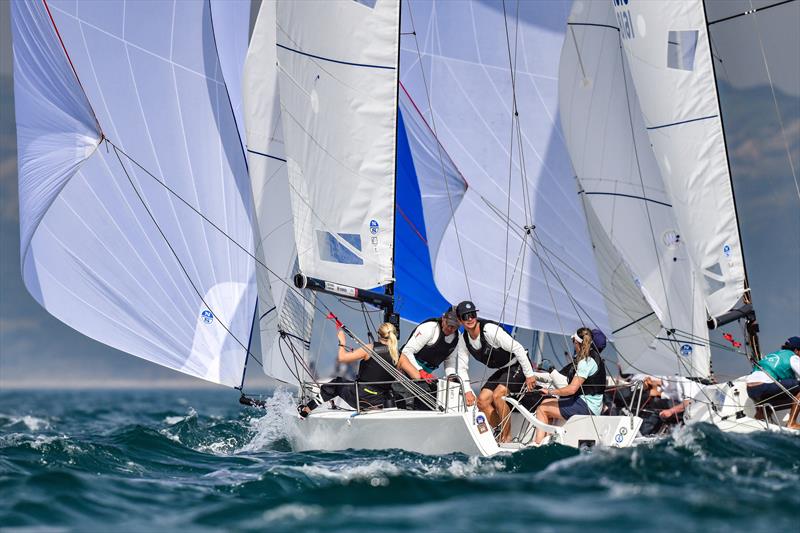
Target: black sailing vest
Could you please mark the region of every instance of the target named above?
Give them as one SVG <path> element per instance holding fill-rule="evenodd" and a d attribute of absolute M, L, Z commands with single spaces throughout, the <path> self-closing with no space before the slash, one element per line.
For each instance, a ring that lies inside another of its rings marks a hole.
<path fill-rule="evenodd" d="M 481 349 L 475 349 L 470 342 L 469 333 L 465 330 L 463 333 L 464 342 L 470 354 L 476 359 L 485 365 L 490 368 L 500 368 L 506 365 L 511 361 L 513 354 L 500 348 L 494 348 L 488 344 L 484 334 L 484 326 L 487 324 L 494 324 L 503 329 L 497 322 L 478 318 L 480 333 L 479 337 L 481 345 Z"/>
<path fill-rule="evenodd" d="M 586 379 L 576 395 L 591 395 L 604 394 L 606 387 L 606 368 L 603 360 L 595 349 L 591 349 L 590 356 L 595 362 L 598 368 L 597 372 Z M 567 377 L 567 382 L 571 383 L 576 373 L 577 364 L 573 362 L 562 368 L 561 373 Z"/>
<path fill-rule="evenodd" d="M 395 381 L 395 378 L 377 362 L 373 359 L 376 355 L 386 361 L 390 366 L 394 367 L 388 346 L 379 342 L 375 342 L 372 350 L 376 353 L 368 359 L 363 359 L 360 361 L 357 381 L 362 383 L 377 382 L 390 382 Z M 391 383 L 369 386 L 381 389 L 391 389 Z"/>
<path fill-rule="evenodd" d="M 454 334 L 452 342 L 446 342 L 444 333 L 441 328 L 441 318 L 431 318 L 420 323 L 420 325 L 431 322 L 436 322 L 439 333 L 437 341 L 432 345 L 424 345 L 415 355 L 416 359 L 423 362 L 432 369 L 436 369 L 452 352 L 456 348 L 458 341 L 458 335 Z M 416 331 L 416 327 L 409 338 L 410 341 Z"/>

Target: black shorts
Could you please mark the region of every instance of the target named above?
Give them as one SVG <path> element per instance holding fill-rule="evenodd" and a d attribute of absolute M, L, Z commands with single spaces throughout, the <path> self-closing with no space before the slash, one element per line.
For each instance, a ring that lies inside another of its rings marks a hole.
<path fill-rule="evenodd" d="M 513 365 L 496 370 L 488 379 L 481 389 L 487 389 L 493 391 L 500 385 L 506 386 L 512 394 L 520 391 L 524 385 L 525 381 L 525 377 L 520 364 L 516 363 Z"/>

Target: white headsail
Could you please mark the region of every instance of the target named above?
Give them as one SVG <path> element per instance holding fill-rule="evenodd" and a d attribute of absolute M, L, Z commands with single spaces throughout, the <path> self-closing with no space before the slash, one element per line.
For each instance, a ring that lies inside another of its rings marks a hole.
<path fill-rule="evenodd" d="M 605 306 L 569 156 L 558 123 L 558 63 L 570 7 L 566 2 L 536 1 L 505 4 L 498 2 L 406 2 L 403 6 L 403 35 L 401 55 L 401 79 L 416 113 L 404 113 L 423 199 L 439 198 L 436 213 L 425 212 L 428 240 L 439 245 L 431 250 L 436 286 L 451 302 L 472 298 L 484 316 L 535 330 L 564 333 L 584 324 L 609 330 Z M 424 126 L 408 128 L 412 120 L 425 122 Z"/>
<path fill-rule="evenodd" d="M 50 313 L 80 332 L 126 352 L 209 381 L 234 386 L 240 385 L 256 300 L 252 254 L 251 201 L 245 159 L 219 66 L 208 3 L 168 2 L 94 3 L 13 2 L 12 7 L 15 66 L 15 100 L 18 129 L 22 272 L 28 290 Z"/>
<path fill-rule="evenodd" d="M 650 141 L 680 227 L 680 234 L 688 249 L 709 316 L 717 316 L 730 310 L 745 292 L 745 274 L 711 54 L 703 0 L 656 0 L 640 1 L 614 0 L 615 12 L 631 74 L 639 99 Z"/>
<path fill-rule="evenodd" d="M 294 360 L 293 350 L 302 357 L 307 351 L 310 339 L 313 315 L 313 293 L 308 293 L 305 300 L 287 285 L 297 269 L 297 258 L 287 168 L 284 151 L 278 92 L 276 37 L 276 4 L 274 0 L 265 0 L 261 6 L 249 47 L 244 72 L 244 108 L 249 166 L 259 231 L 258 256 L 270 269 L 258 268 L 259 308 L 259 328 L 261 337 L 263 370 L 268 375 L 284 382 L 297 383 L 294 364 L 290 370 L 286 362 Z"/>
<path fill-rule="evenodd" d="M 277 8 L 277 39 L 281 114 L 300 268 L 304 274 L 352 286 L 368 288 L 391 283 L 393 259 L 397 67 L 399 26 L 399 1 L 362 0 L 346 2 L 321 1 L 279 2 Z"/>
<path fill-rule="evenodd" d="M 574 168 L 582 187 L 587 217 L 606 297 L 615 346 L 620 356 L 620 364 L 627 371 L 655 374 L 677 374 L 705 377 L 710 373 L 710 354 L 702 291 L 696 290 L 692 266 L 645 129 L 637 97 L 624 56 L 612 3 L 578 2 L 573 7 L 559 69 L 560 114 L 564 135 L 571 154 Z"/>

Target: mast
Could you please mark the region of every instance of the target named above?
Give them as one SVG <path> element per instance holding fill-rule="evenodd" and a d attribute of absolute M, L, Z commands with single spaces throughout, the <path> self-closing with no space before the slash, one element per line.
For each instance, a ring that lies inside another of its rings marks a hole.
<path fill-rule="evenodd" d="M 736 227 L 742 252 L 742 264 L 744 272 L 744 284 L 745 290 L 742 296 L 742 300 L 746 307 L 749 306 L 744 315 L 734 310 L 718 317 L 712 317 L 709 321 L 709 329 L 714 329 L 719 326 L 744 317 L 746 330 L 748 337 L 748 342 L 753 352 L 752 359 L 759 360 L 761 356 L 758 335 L 759 327 L 752 304 L 752 300 L 747 273 L 744 245 L 739 224 L 738 209 L 735 197 L 735 188 L 733 182 L 727 138 L 719 94 L 719 87 L 717 79 L 716 66 L 714 60 L 710 30 L 706 6 L 706 0 L 702 1 L 706 32 L 709 42 L 709 52 L 713 74 L 717 104 L 722 131 L 722 135 L 733 201 L 734 214 L 737 222 Z"/>
<path fill-rule="evenodd" d="M 397 204 L 397 183 L 398 153 L 397 140 L 399 132 L 399 87 L 400 65 L 400 55 L 402 28 L 401 29 L 402 17 L 402 0 L 399 0 L 398 7 L 397 40 L 397 47 L 395 91 L 395 131 L 394 154 L 394 182 L 393 193 L 394 197 L 393 208 L 393 227 L 391 268 L 392 280 L 386 287 L 385 292 L 391 299 L 390 303 L 384 308 L 384 322 L 392 323 L 395 327 L 399 336 L 400 330 L 400 318 L 394 309 L 394 288 L 396 272 L 395 266 L 396 250 L 396 238 L 397 230 L 396 226 Z"/>

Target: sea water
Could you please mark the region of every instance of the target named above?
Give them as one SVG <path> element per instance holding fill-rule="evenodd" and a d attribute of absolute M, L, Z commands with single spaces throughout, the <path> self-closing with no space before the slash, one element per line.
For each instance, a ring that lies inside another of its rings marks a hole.
<path fill-rule="evenodd" d="M 290 394 L 278 391 L 269 401 L 268 410 L 241 407 L 232 391 L 158 391 L 24 392 L 0 392 L 0 528 L 41 530 L 186 531 L 252 530 L 269 531 L 582 531 L 591 530 L 634 531 L 800 531 L 800 438 L 779 434 L 730 435 L 707 426 L 680 429 L 664 439 L 629 449 L 595 449 L 583 452 L 555 445 L 502 457 L 428 456 L 399 451 L 292 452 L 285 437 L 285 420 L 294 411 Z"/>

